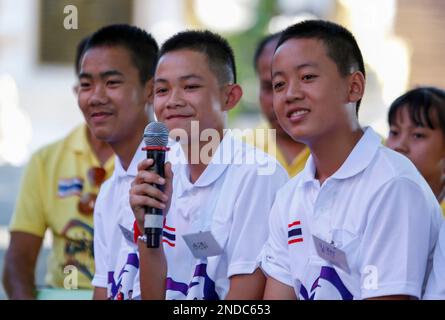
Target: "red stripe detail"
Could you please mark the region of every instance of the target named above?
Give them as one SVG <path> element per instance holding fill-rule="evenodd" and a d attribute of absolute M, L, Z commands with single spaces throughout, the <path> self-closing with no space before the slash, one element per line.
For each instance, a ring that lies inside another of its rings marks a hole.
<path fill-rule="evenodd" d="M 164 151 L 169 151 L 170 149 L 169 147 L 155 146 L 147 146 L 142 148 L 143 151 L 153 151 L 157 150 Z"/>
<path fill-rule="evenodd" d="M 176 229 L 174 228 L 169 227 L 165 225 L 164 224 L 164 228 L 170 231 L 175 232 Z"/>
<path fill-rule="evenodd" d="M 134 233 L 133 238 L 134 242 L 137 243 L 137 240 L 140 235 L 142 235 L 142 234 L 139 229 L 138 227 L 137 220 L 135 220 L 133 226 Z"/>
<path fill-rule="evenodd" d="M 292 228 L 291 227 L 296 225 L 300 225 L 302 223 L 300 221 L 296 221 L 288 225 L 288 228 Z"/>
<path fill-rule="evenodd" d="M 299 242 L 303 242 L 303 238 L 298 238 L 296 239 L 290 240 L 289 239 L 288 244 L 298 243 Z"/>
<path fill-rule="evenodd" d="M 161 240 L 165 243 L 166 243 L 171 247 L 175 247 L 175 244 L 168 241 L 168 240 L 165 239 Z"/>

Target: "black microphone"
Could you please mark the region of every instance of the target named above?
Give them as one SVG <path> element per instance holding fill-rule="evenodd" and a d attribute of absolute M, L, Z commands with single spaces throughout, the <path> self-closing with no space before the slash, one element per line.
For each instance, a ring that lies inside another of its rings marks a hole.
<path fill-rule="evenodd" d="M 146 127 L 144 131 L 144 140 L 146 147 L 142 149 L 147 152 L 147 159 L 153 159 L 154 163 L 148 170 L 154 172 L 163 178 L 165 178 L 164 166 L 165 162 L 165 154 L 169 149 L 167 146 L 168 142 L 169 132 L 166 126 L 160 122 L 151 122 Z M 160 241 L 163 229 L 163 210 L 158 208 L 146 207 L 145 212 L 144 230 L 147 240 L 147 248 L 159 248 L 160 245 Z M 152 184 L 156 188 L 164 192 L 164 185 Z"/>

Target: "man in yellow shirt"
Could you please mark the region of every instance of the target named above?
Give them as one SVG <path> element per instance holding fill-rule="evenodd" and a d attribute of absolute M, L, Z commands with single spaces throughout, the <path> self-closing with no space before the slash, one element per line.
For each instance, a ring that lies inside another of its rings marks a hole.
<path fill-rule="evenodd" d="M 95 138 L 86 125 L 82 124 L 76 128 L 65 138 L 41 149 L 32 156 L 23 175 L 21 187 L 10 226 L 11 238 L 5 261 L 3 283 L 9 299 L 36 299 L 36 291 L 34 278 L 36 263 L 46 230 L 50 229 L 53 236 L 53 244 L 47 265 L 46 284 L 52 288 L 79 289 L 92 289 L 91 282 L 94 272 L 93 235 L 93 215 L 95 199 L 101 183 L 113 172 L 113 152 L 109 145 Z M 76 69 L 77 73 L 86 40 L 78 45 L 76 59 Z M 74 90 L 77 95 L 77 85 Z"/>
<path fill-rule="evenodd" d="M 267 124 L 263 124 L 256 128 L 257 129 L 255 135 L 246 137 L 246 141 L 274 156 L 282 165 L 286 170 L 291 178 L 299 173 L 304 167 L 310 153 L 308 148 L 304 144 L 294 141 L 282 128 L 278 122 L 273 107 L 273 94 L 271 76 L 271 64 L 274 51 L 279 38 L 280 34 L 276 33 L 263 38 L 259 43 L 256 50 L 254 58 L 254 67 L 259 78 L 260 84 L 260 89 L 259 98 L 262 114 L 267 119 Z M 275 137 L 272 133 L 270 129 L 275 129 Z"/>

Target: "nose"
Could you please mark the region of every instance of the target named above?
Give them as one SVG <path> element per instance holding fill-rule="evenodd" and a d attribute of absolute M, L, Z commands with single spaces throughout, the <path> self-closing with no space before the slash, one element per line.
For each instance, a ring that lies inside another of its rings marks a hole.
<path fill-rule="evenodd" d="M 106 104 L 108 101 L 108 95 L 107 97 L 105 86 L 100 84 L 96 84 L 92 93 L 88 101 L 91 106 L 97 106 Z"/>
<path fill-rule="evenodd" d="M 301 87 L 300 83 L 297 81 L 290 81 L 287 88 L 286 93 L 286 101 L 289 103 L 291 103 L 296 100 L 300 100 L 304 98 L 304 94 Z"/>
<path fill-rule="evenodd" d="M 180 91 L 181 90 L 173 89 L 172 89 L 166 104 L 166 107 L 169 109 L 174 109 L 179 108 L 185 106 L 185 102 Z"/>

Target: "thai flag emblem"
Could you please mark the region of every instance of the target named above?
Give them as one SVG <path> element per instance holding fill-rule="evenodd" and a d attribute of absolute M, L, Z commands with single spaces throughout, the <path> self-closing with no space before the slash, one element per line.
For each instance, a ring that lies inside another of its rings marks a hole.
<path fill-rule="evenodd" d="M 288 225 L 288 245 L 296 243 L 303 242 L 303 239 L 301 226 L 301 222 L 297 220 L 289 224 Z"/>
<path fill-rule="evenodd" d="M 171 247 L 175 247 L 176 239 L 176 234 L 175 236 L 176 229 L 168 226 L 166 225 L 164 225 L 163 234 L 163 243 L 165 243 Z"/>
<path fill-rule="evenodd" d="M 59 179 L 58 184 L 58 197 L 63 198 L 75 195 L 80 195 L 82 191 L 83 187 L 83 179 L 81 178 L 70 178 L 66 179 Z"/>

